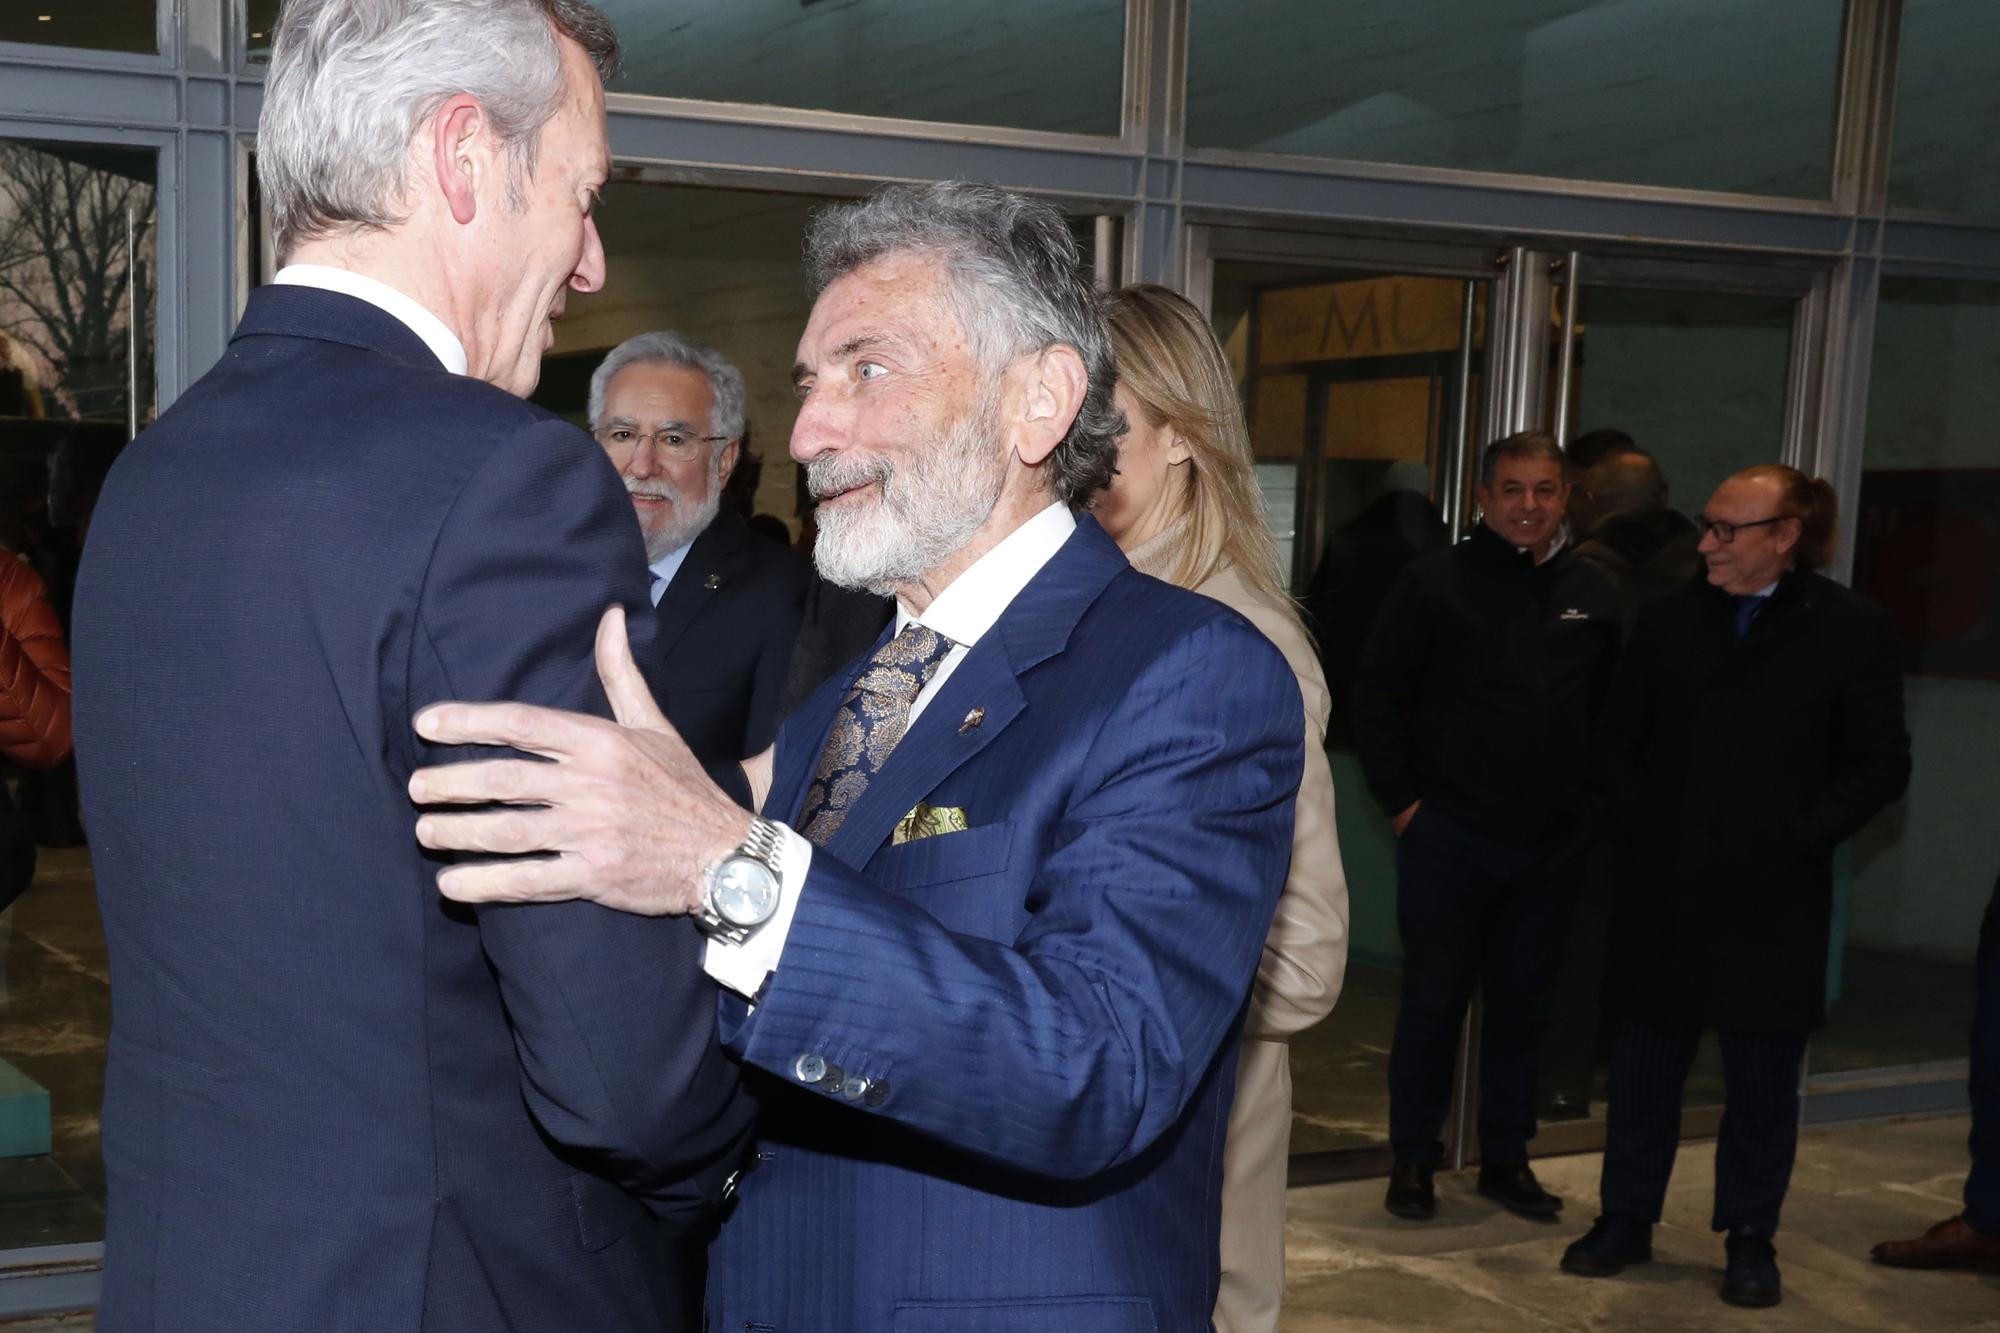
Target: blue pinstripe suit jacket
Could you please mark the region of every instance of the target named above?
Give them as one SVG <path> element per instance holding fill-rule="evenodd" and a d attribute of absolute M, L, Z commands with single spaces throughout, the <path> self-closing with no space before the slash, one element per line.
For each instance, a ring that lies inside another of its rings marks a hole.
<path fill-rule="evenodd" d="M 1216 1292 L 1221 1150 L 1243 1003 L 1287 872 L 1303 730 L 1298 686 L 1276 648 L 1230 609 L 1135 572 L 1088 517 L 951 676 L 812 866 L 780 964 L 753 1008 L 725 1000 L 722 1028 L 760 1100 L 759 1152 L 712 1255 L 710 1327 L 732 1330 L 1062 1333 L 1207 1330 Z M 781 728 L 768 812 L 791 820 L 855 665 L 827 684 Z M 892 828 L 920 800 L 965 811 L 968 829 L 892 846 Z M 851 1101 L 835 1084 L 864 1079 L 870 1094 Z M 823 1064 L 844 1076 L 803 1085 Z"/>

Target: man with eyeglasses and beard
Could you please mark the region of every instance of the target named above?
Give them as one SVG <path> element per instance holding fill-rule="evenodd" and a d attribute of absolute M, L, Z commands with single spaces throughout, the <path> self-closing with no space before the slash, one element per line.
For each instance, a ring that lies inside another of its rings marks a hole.
<path fill-rule="evenodd" d="M 711 1256 L 708 1317 L 713 1328 L 1195 1332 L 1209 1329 L 1219 1281 L 1220 1158 L 1243 1010 L 1288 865 L 1304 723 L 1296 678 L 1263 634 L 1223 605 L 1138 574 L 1082 506 L 1111 476 L 1123 422 L 1112 400 L 1116 372 L 1099 296 L 1056 209 L 984 185 L 894 187 L 816 218 L 808 246 L 817 298 L 795 359 L 801 407 L 790 445 L 820 503 L 815 561 L 827 579 L 897 596 L 896 624 L 782 724 L 772 756 L 731 799 L 702 773 L 644 692 L 613 611 L 600 629 L 600 664 L 623 726 L 527 706 L 448 704 L 417 717 L 423 735 L 511 741 L 557 761 L 437 766 L 413 777 L 412 796 L 432 806 L 509 800 L 510 810 L 424 813 L 417 834 L 428 846 L 556 855 L 451 869 L 439 881 L 448 897 L 491 901 L 581 897 L 639 913 L 693 913 L 711 936 L 707 968 L 725 987 L 720 1028 L 759 1104 L 759 1149 Z"/>
<path fill-rule="evenodd" d="M 621 475 L 643 532 L 656 617 L 661 709 L 702 763 L 733 763 L 768 747 L 775 731 L 780 696 L 799 632 L 808 577 L 804 564 L 791 550 L 753 534 L 736 514 L 721 512 L 721 495 L 742 453 L 746 395 L 742 373 L 719 353 L 671 330 L 635 335 L 612 350 L 591 378 L 589 405 L 592 434 Z"/>
<path fill-rule="evenodd" d="M 1651 1226 L 1659 1220 L 1678 1142 L 1683 1086 L 1703 1029 L 1718 1030 L 1727 1101 L 1717 1148 L 1713 1229 L 1726 1235 L 1723 1300 L 1737 1306 L 1770 1307 L 1782 1298 L 1773 1240 L 1794 1159 L 1799 1115 L 1798 1078 L 1808 1034 L 1824 1017 L 1834 849 L 1904 790 L 1911 769 L 1898 648 L 1889 616 L 1864 598 L 1816 572 L 1832 559 L 1837 523 L 1832 487 L 1786 466 L 1763 465 L 1735 473 L 1716 490 L 1701 518 L 1704 578 L 1641 609 L 1601 724 L 1611 815 L 1628 888 L 1615 934 L 1613 974 L 1625 983 L 1610 1073 L 1600 1218 L 1563 1256 L 1562 1269 L 1579 1276 L 1607 1277 L 1651 1258 Z"/>

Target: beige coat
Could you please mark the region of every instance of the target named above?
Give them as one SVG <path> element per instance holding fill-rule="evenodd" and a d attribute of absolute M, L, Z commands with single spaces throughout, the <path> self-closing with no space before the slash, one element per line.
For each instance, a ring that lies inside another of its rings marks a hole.
<path fill-rule="evenodd" d="M 1295 613 L 1253 589 L 1233 567 L 1227 565 L 1196 589 L 1243 614 L 1280 649 L 1299 680 L 1305 712 L 1305 764 L 1298 798 L 1291 870 L 1263 950 L 1248 1011 L 1224 1158 L 1220 1293 L 1214 1318 L 1218 1333 L 1275 1333 L 1283 1290 L 1285 1192 L 1291 1118 L 1290 1038 L 1326 1018 L 1339 995 L 1347 962 L 1348 894 L 1335 831 L 1332 778 L 1323 744 L 1331 702 L 1320 663 Z M 1158 575 L 1173 564 L 1180 532 L 1176 526 L 1128 554 L 1135 568 Z"/>

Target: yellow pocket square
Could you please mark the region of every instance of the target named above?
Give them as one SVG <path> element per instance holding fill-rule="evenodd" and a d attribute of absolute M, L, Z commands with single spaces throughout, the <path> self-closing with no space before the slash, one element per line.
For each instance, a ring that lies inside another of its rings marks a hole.
<path fill-rule="evenodd" d="M 892 834 L 891 845 L 897 845 L 916 840 L 945 834 L 965 831 L 969 826 L 964 810 L 957 807 L 936 807 L 920 802 L 898 822 Z"/>

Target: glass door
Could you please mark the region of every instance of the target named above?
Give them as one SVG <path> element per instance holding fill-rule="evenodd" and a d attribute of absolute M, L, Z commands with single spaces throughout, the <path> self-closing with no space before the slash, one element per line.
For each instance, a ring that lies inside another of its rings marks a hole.
<path fill-rule="evenodd" d="M 154 150 L 52 140 L 0 139 L 0 559 L 23 558 L 39 575 L 65 639 L 70 631 L 70 592 L 98 491 L 114 457 L 155 411 L 156 191 L 160 159 Z M 32 1261 L 88 1261 L 103 1233 L 104 1177 L 97 1126 L 110 1017 L 106 954 L 72 764 L 0 755 L 3 836 L 35 844 L 32 879 L 0 912 L 0 1251 L 25 1251 Z M 10 867 L 21 843 L 9 841 L 0 856 Z"/>
<path fill-rule="evenodd" d="M 1812 273 L 1585 254 L 1550 255 L 1554 385 L 1549 420 L 1578 463 L 1587 463 L 1592 449 L 1633 445 L 1653 457 L 1667 489 L 1656 522 L 1641 522 L 1615 507 L 1630 497 L 1592 497 L 1588 471 L 1580 471 L 1572 504 L 1571 542 L 1610 545 L 1645 558 L 1661 584 L 1698 575 L 1694 520 L 1720 481 L 1745 466 L 1793 460 L 1799 335 Z M 1540 1070 L 1538 1152 L 1601 1145 L 1606 1069 L 1617 1003 L 1609 961 L 1619 883 L 1614 872 L 1595 873 L 1581 888 L 1562 967 L 1552 985 L 1548 1012 L 1567 1016 L 1546 1029 Z M 1706 1034 L 1684 1094 L 1684 1133 L 1713 1134 L 1722 1106 L 1721 1066 L 1713 1035 Z"/>
<path fill-rule="evenodd" d="M 1285 251 L 1283 238 L 1210 235 L 1204 261 L 1211 315 L 1243 393 L 1268 520 L 1315 634 L 1334 704 L 1326 740 L 1336 788 L 1338 831 L 1350 892 L 1350 958 L 1342 997 L 1332 1016 L 1292 1044 L 1294 1177 L 1371 1174 L 1386 1170 L 1388 1135 L 1387 1062 L 1398 1002 L 1402 952 L 1396 928 L 1394 836 L 1365 787 L 1347 719 L 1347 700 L 1359 651 L 1392 581 L 1408 561 L 1447 544 L 1464 515 L 1466 460 L 1483 437 L 1485 349 L 1498 266 L 1491 251 L 1379 247 L 1322 260 Z"/>
<path fill-rule="evenodd" d="M 1345 713 L 1356 658 L 1390 584 L 1407 562 L 1464 534 L 1480 519 L 1472 491 L 1481 447 L 1518 429 L 1547 429 L 1569 444 L 1592 432 L 1615 432 L 1656 459 L 1683 532 L 1721 478 L 1746 465 L 1797 458 L 1805 392 L 1801 339 L 1814 272 L 1653 258 L 1230 231 L 1197 228 L 1190 245 L 1189 289 L 1206 299 L 1243 393 L 1269 520 L 1316 635 L 1335 706 L 1327 740 L 1351 910 L 1349 971 L 1341 1000 L 1328 1020 L 1293 1041 L 1295 1181 L 1381 1173 L 1389 1162 L 1387 1068 L 1401 981 L 1393 833 L 1366 788 Z M 1551 980 L 1550 1025 L 1542 1054 L 1539 1153 L 1601 1146 L 1605 1066 L 1614 1010 L 1607 961 L 1617 883 L 1601 876 L 1580 898 L 1561 973 Z M 1448 1164 L 1476 1159 L 1475 999 L 1446 1135 Z M 1720 1071 L 1711 1044 L 1688 1085 L 1686 1133 L 1713 1133 L 1721 1110 Z M 1579 511 L 1571 541 L 1587 540 L 1597 517 Z"/>

